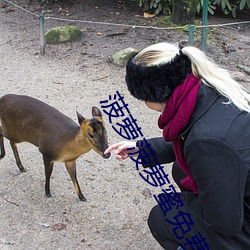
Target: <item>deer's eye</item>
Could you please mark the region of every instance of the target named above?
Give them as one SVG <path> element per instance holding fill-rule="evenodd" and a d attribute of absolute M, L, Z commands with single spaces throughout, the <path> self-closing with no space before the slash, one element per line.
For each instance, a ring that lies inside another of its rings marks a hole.
<path fill-rule="evenodd" d="M 94 135 L 93 134 L 89 134 L 89 136 L 92 140 L 94 137 Z"/>

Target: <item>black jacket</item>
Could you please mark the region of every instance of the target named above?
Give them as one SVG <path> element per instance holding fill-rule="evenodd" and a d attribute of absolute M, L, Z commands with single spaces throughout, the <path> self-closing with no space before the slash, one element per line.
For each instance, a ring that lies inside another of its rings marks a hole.
<path fill-rule="evenodd" d="M 179 137 L 183 142 L 183 148 L 185 157 L 192 174 L 198 186 L 199 192 L 197 200 L 203 216 L 204 224 L 201 228 L 201 231 L 207 230 L 208 235 L 213 246 L 211 250 L 230 249 L 234 250 L 243 249 L 250 250 L 250 140 L 250 114 L 241 111 L 232 104 L 224 104 L 227 100 L 211 88 L 202 84 L 199 90 L 196 106 L 191 118 L 188 126 Z M 175 161 L 174 151 L 171 143 L 165 142 L 163 138 L 154 138 L 147 140 L 155 152 L 156 159 L 162 164 Z"/>

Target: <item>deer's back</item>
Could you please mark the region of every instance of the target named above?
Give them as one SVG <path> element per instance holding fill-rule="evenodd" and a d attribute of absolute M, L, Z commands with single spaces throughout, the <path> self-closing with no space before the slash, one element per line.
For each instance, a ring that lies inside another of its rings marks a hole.
<path fill-rule="evenodd" d="M 68 140 L 76 133 L 79 127 L 74 121 L 59 111 L 47 104 L 43 102 L 28 96 L 20 95 L 9 94 L 4 96 L 0 98 L 0 115 L 1 123 L 3 131 L 5 137 L 14 141 L 17 142 L 27 141 L 39 147 L 41 143 L 45 143 L 46 141 L 52 143 L 57 143 L 57 140 Z"/>

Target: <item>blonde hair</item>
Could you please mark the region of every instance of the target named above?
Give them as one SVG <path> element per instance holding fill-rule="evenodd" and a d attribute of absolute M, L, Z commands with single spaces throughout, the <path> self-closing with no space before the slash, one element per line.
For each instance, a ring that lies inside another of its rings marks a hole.
<path fill-rule="evenodd" d="M 229 100 L 225 104 L 233 103 L 238 109 L 243 110 L 250 113 L 250 94 L 237 82 L 232 78 L 229 72 L 216 64 L 201 51 L 197 48 L 190 46 L 185 47 L 180 50 L 177 44 L 162 43 L 158 43 L 148 47 L 144 49 L 139 53 L 135 56 L 134 61 L 137 64 L 141 64 L 145 66 L 149 66 L 158 65 L 170 62 L 176 55 L 182 53 L 190 59 L 192 66 L 192 72 L 197 78 L 201 79 L 204 84 L 217 90 L 221 95 L 225 96 Z"/>

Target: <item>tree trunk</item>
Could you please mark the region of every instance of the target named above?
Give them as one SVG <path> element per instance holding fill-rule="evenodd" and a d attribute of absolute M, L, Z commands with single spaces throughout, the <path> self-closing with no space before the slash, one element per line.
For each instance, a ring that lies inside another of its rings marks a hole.
<path fill-rule="evenodd" d="M 179 25 L 193 24 L 195 16 L 196 12 L 196 8 L 198 3 L 198 0 L 173 0 L 173 5 L 172 9 L 171 18 L 172 23 Z"/>

